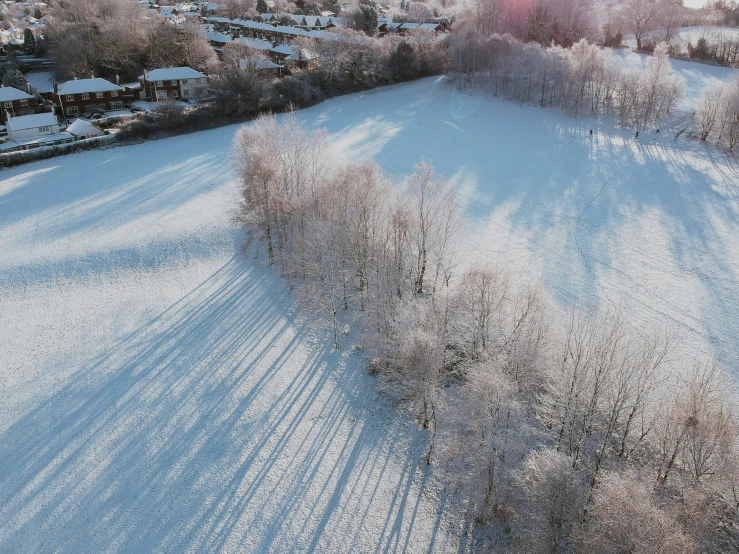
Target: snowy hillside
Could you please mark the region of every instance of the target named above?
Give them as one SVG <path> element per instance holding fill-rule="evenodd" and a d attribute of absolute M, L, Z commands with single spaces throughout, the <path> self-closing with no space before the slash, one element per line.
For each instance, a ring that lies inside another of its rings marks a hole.
<path fill-rule="evenodd" d="M 146 144 L 78 154 L 0 172 L 0 326 L 4 331 L 0 359 L 0 551 L 113 551 L 380 552 L 447 551 L 457 545 L 420 465 L 423 436 L 377 394 L 357 354 L 329 352 L 331 341 L 306 327 L 294 313 L 289 292 L 276 275 L 240 253 L 238 234 L 229 221 L 237 192 L 227 173 L 229 148 L 235 126 Z M 676 138 L 688 115 L 683 113 L 661 129 L 644 131 L 637 143 L 632 132 L 547 110 L 456 90 L 441 78 L 337 98 L 298 113 L 308 126 L 327 127 L 337 148 L 374 158 L 393 176 L 405 176 L 423 156 L 456 181 L 464 192 L 473 222 L 458 250 L 465 259 L 509 266 L 523 278 L 539 279 L 565 305 L 598 300 L 622 306 L 638 328 L 665 320 L 684 336 L 684 348 L 715 352 L 739 368 L 739 166 L 716 148 Z"/>

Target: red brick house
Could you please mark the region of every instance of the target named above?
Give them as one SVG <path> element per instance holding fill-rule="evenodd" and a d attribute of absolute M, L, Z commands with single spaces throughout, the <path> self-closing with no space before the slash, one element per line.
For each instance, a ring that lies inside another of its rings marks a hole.
<path fill-rule="evenodd" d="M 164 68 L 146 72 L 138 78 L 146 100 L 151 102 L 164 101 L 176 99 L 196 99 L 208 96 L 209 88 L 207 76 L 189 67 L 180 67 L 178 68 Z"/>
<path fill-rule="evenodd" d="M 0 113 L 2 122 L 7 121 L 9 115 L 15 117 L 34 113 L 37 106 L 37 102 L 36 98 L 20 90 L 10 87 L 0 87 Z"/>
<path fill-rule="evenodd" d="M 119 110 L 124 108 L 123 88 L 101 78 L 94 78 L 90 79 L 77 79 L 66 82 L 58 87 L 57 95 L 65 117 L 75 117 L 80 114 L 96 109 L 107 111 Z"/>

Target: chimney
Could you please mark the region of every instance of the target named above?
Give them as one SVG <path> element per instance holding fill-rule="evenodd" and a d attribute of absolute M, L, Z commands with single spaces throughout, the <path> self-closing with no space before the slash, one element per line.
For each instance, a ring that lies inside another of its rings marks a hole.
<path fill-rule="evenodd" d="M 120 86 L 120 78 L 118 74 L 116 74 L 115 77 L 115 82 L 117 86 Z"/>
<path fill-rule="evenodd" d="M 56 80 L 53 80 L 53 89 L 54 93 L 58 95 L 58 84 Z"/>

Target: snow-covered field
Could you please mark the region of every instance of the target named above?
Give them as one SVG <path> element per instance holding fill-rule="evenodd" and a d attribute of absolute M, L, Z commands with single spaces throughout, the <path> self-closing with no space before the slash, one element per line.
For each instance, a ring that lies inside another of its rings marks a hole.
<path fill-rule="evenodd" d="M 240 252 L 240 238 L 230 222 L 235 190 L 228 176 L 227 152 L 235 127 L 162 141 L 59 158 L 0 173 L 0 465 L 0 552 L 446 552 L 456 547 L 422 460 L 426 445 L 418 429 L 377 393 L 356 352 L 335 353 L 321 331 L 309 328 L 294 314 L 290 294 L 277 275 Z"/>
<path fill-rule="evenodd" d="M 239 252 L 240 237 L 229 221 L 237 189 L 228 174 L 228 150 L 235 126 L 135 146 L 76 154 L 0 172 L 0 463 L 0 551 L 426 552 L 456 549 L 455 534 L 422 467 L 423 436 L 375 392 L 356 352 L 331 353 L 329 340 L 294 314 L 289 291 L 274 273 Z M 402 177 L 424 156 L 461 186 L 472 221 L 459 251 L 466 260 L 510 266 L 521 279 L 540 280 L 565 306 L 598 300 L 620 306 L 638 330 L 666 321 L 681 335 L 684 352 L 715 353 L 739 368 L 739 166 L 718 149 L 676 138 L 686 116 L 633 140 L 633 132 L 547 110 L 457 90 L 440 78 L 330 100 L 298 114 L 307 125 L 328 128 L 338 149 L 374 158 L 393 176 Z"/>
<path fill-rule="evenodd" d="M 25 78 L 31 85 L 34 88 L 40 93 L 52 92 L 53 88 L 53 72 L 49 71 L 43 71 L 39 72 L 30 72 L 25 74 Z"/>

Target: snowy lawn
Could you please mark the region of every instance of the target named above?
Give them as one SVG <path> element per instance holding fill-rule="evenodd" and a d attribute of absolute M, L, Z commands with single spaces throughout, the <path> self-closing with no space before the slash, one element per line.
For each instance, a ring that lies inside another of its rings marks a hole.
<path fill-rule="evenodd" d="M 330 341 L 294 314 L 289 291 L 274 273 L 240 254 L 238 233 L 229 222 L 237 191 L 228 174 L 228 150 L 235 126 L 129 147 L 81 153 L 0 172 L 0 399 L 0 551 L 161 551 L 322 552 L 447 551 L 457 546 L 421 465 L 423 436 L 377 394 L 356 353 L 330 353 Z M 632 132 L 566 114 L 456 90 L 442 79 L 426 80 L 332 100 L 298 114 L 307 125 L 328 128 L 338 149 L 375 158 L 392 176 L 408 175 L 421 156 L 432 161 L 462 188 L 472 221 L 458 250 L 465 260 L 510 266 L 521 279 L 539 279 L 565 306 L 598 300 L 620 306 L 639 330 L 667 320 L 683 337 L 685 352 L 715 353 L 739 367 L 739 165 L 716 148 L 676 138 L 687 117 L 680 113 L 657 134 L 653 128 L 634 141 Z"/>
<path fill-rule="evenodd" d="M 236 188 L 229 178 L 226 157 L 234 127 L 152 143 L 59 158 L 0 173 L 0 329 L 0 552 L 424 552 L 456 549 L 422 460 L 426 445 L 415 424 L 393 409 L 375 390 L 358 354 L 330 352 L 331 342 L 320 330 L 310 329 L 294 314 L 291 295 L 277 275 L 240 252 L 240 237 L 229 221 Z"/>
<path fill-rule="evenodd" d="M 54 82 L 53 72 L 49 71 L 32 71 L 34 72 L 29 72 L 24 75 L 26 79 L 34 89 L 35 87 L 39 93 L 44 93 L 53 91 L 53 80 Z"/>

